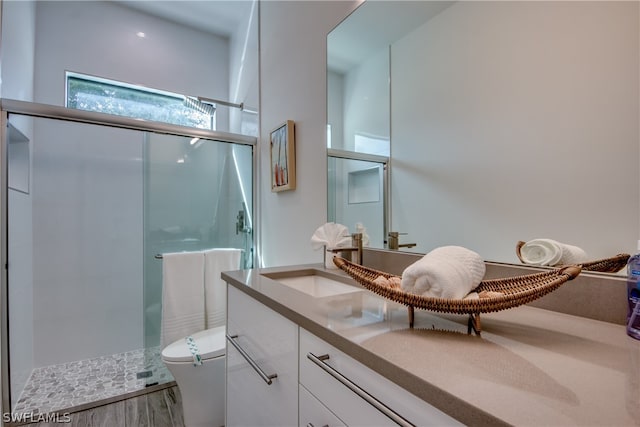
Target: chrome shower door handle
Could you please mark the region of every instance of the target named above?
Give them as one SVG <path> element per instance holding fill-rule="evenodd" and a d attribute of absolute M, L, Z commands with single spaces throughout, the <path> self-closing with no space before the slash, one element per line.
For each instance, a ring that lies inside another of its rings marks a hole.
<path fill-rule="evenodd" d="M 416 426 L 397 413 L 373 396 L 352 381 L 334 368 L 323 361 L 330 359 L 330 356 L 326 354 L 325 355 L 317 356 L 309 352 L 307 354 L 307 358 L 364 400 L 400 426 L 405 427 L 414 427 Z"/>
<path fill-rule="evenodd" d="M 259 366 L 248 354 L 235 340 L 239 335 L 232 335 L 226 334 L 226 338 L 230 344 L 232 344 L 234 347 L 258 374 L 265 382 L 268 385 L 272 385 L 273 379 L 277 378 L 277 374 L 273 374 L 269 375 L 264 372 Z"/>

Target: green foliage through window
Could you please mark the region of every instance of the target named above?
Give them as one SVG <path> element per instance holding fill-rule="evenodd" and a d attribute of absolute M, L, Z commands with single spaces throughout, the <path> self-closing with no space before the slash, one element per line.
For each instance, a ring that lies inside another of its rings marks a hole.
<path fill-rule="evenodd" d="M 130 85 L 110 80 L 94 78 L 73 73 L 67 73 L 67 92 L 66 107 L 88 111 L 98 112 L 191 127 L 215 130 L 214 126 L 215 120 L 213 116 L 189 107 L 184 102 L 184 96 Z"/>

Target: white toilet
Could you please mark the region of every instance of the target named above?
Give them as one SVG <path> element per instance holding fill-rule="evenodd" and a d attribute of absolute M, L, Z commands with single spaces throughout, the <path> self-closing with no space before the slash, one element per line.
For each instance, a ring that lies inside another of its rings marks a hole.
<path fill-rule="evenodd" d="M 203 364 L 194 366 L 194 359 L 185 337 L 170 344 L 162 350 L 162 359 L 174 378 L 179 388 L 182 400 L 185 427 L 214 427 L 223 426 L 225 421 L 225 325 L 199 332 L 191 335 L 196 345 Z"/>

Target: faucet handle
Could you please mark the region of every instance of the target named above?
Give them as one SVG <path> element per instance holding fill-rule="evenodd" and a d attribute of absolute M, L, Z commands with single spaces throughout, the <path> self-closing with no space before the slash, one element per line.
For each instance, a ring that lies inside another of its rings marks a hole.
<path fill-rule="evenodd" d="M 390 231 L 389 233 L 388 231 L 388 236 L 391 237 L 397 237 L 401 235 L 406 235 L 409 233 L 401 232 Z"/>

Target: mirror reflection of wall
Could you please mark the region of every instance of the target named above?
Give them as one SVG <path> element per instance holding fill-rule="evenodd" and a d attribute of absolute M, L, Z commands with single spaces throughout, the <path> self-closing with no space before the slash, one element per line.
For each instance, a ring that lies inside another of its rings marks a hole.
<path fill-rule="evenodd" d="M 13 190 L 21 192 L 25 194 L 29 194 L 30 176 L 30 141 L 28 137 L 15 126 L 8 122 L 7 129 L 8 181 L 8 187 Z"/>
<path fill-rule="evenodd" d="M 349 68 L 345 67 L 332 69 L 328 73 L 328 118 L 331 131 L 331 143 L 330 148 L 388 156 L 389 150 L 390 125 L 389 118 L 390 99 L 389 88 L 389 58 L 388 47 L 384 47 L 373 54 L 362 63 Z"/>
<path fill-rule="evenodd" d="M 406 232 L 420 253 L 445 244 L 458 244 L 475 250 L 488 260 L 518 263 L 514 246 L 519 239 L 550 238 L 582 247 L 593 259 L 634 252 L 640 232 L 640 196 L 635 186 L 640 182 L 639 151 L 639 3 L 633 2 L 452 2 L 433 13 L 427 13 L 420 25 L 406 24 L 404 33 L 387 40 L 390 51 L 391 116 L 391 218 L 390 229 Z M 351 36 L 360 40 L 378 32 L 380 16 L 408 15 L 412 2 L 365 2 L 337 28 L 344 38 L 356 14 L 367 14 L 370 25 L 366 30 L 361 19 Z M 328 38 L 329 59 L 333 51 L 332 34 Z M 351 120 L 344 108 L 344 124 Z"/>
<path fill-rule="evenodd" d="M 366 229 L 371 247 L 383 247 L 385 243 L 387 213 L 386 194 L 388 188 L 386 170 L 390 148 L 390 133 L 389 50 L 386 44 L 360 51 L 362 62 L 345 59 L 331 61 L 327 74 L 328 131 L 328 149 L 341 150 L 348 158 L 328 157 L 328 220 L 347 226 L 351 232 L 356 232 L 356 224 L 362 224 Z M 379 156 L 378 161 L 358 160 L 360 156 L 356 153 Z"/>
<path fill-rule="evenodd" d="M 357 232 L 357 224 L 363 225 L 369 238 L 369 247 L 384 247 L 386 202 L 385 198 L 386 178 L 386 158 L 379 161 L 369 161 L 328 156 L 328 221 L 346 225 L 351 233 Z"/>

